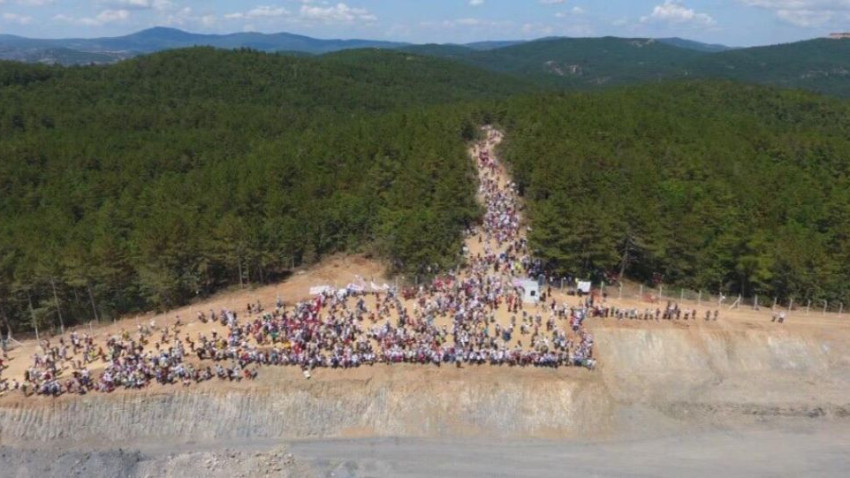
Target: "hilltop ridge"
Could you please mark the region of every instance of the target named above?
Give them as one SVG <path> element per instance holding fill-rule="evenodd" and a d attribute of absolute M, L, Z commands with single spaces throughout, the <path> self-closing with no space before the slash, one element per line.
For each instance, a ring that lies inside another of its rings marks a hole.
<path fill-rule="evenodd" d="M 93 38 L 43 39 L 0 34 L 0 59 L 45 63 L 75 64 L 110 63 L 142 54 L 147 54 L 168 49 L 204 46 L 227 49 L 248 48 L 269 52 L 294 52 L 318 54 L 350 49 L 367 48 L 395 49 L 413 47 L 411 43 L 362 39 L 321 39 L 284 32 L 274 33 L 240 32 L 221 34 L 202 34 L 189 32 L 175 28 L 158 26 L 122 36 Z M 455 45 L 440 45 L 448 48 L 455 47 L 471 51 L 487 51 L 526 43 L 530 40 L 497 41 L 481 41 Z M 659 41 L 694 50 L 716 51 L 728 48 L 721 45 L 709 45 L 689 40 L 670 38 Z"/>
<path fill-rule="evenodd" d="M 803 89 L 840 96 L 850 96 L 847 78 L 850 73 L 850 42 L 827 39 L 815 39 L 786 44 L 744 48 L 731 48 L 724 45 L 708 44 L 680 38 L 621 38 L 617 37 L 583 38 L 549 37 L 534 40 L 488 41 L 465 44 L 411 44 L 400 42 L 365 40 L 318 39 L 284 32 L 269 34 L 246 32 L 223 34 L 196 34 L 173 28 L 157 27 L 124 36 L 86 39 L 33 39 L 0 34 L 0 59 L 44 63 L 74 64 L 111 63 L 166 50 L 204 46 L 222 49 L 248 49 L 297 55 L 320 55 L 342 51 L 367 49 L 394 50 L 441 58 L 476 67 L 486 71 L 512 75 L 519 80 L 544 88 L 575 89 L 594 89 L 679 79 L 717 78 Z"/>

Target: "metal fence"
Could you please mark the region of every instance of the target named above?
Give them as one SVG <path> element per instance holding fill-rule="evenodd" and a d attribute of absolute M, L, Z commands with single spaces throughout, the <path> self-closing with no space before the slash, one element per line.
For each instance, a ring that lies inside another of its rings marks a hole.
<path fill-rule="evenodd" d="M 601 288 L 604 294 L 611 298 L 617 298 L 623 300 L 636 300 L 648 303 L 657 303 L 671 301 L 682 304 L 725 310 L 778 311 L 785 311 L 790 314 L 810 316 L 815 315 L 837 314 L 842 317 L 846 310 L 845 303 L 837 301 L 824 301 L 785 299 L 775 297 L 761 296 L 745 297 L 738 295 L 723 295 L 709 291 L 697 291 L 669 286 L 648 287 L 643 285 L 630 283 L 615 285 L 597 284 L 593 288 Z"/>
<path fill-rule="evenodd" d="M 706 308 L 718 310 L 740 310 L 759 311 L 768 313 L 781 311 L 798 316 L 808 316 L 833 314 L 844 315 L 850 305 L 837 301 L 783 299 L 775 297 L 761 296 L 745 297 L 738 295 L 723 295 L 707 290 L 698 291 L 663 285 L 652 287 L 634 283 L 623 283 L 611 285 L 594 281 L 593 289 L 600 290 L 608 298 L 631 301 L 636 301 L 647 304 L 673 302 L 691 307 Z M 567 293 L 575 293 L 578 281 L 567 277 L 552 277 L 538 276 L 538 283 L 543 287 L 551 287 Z"/>

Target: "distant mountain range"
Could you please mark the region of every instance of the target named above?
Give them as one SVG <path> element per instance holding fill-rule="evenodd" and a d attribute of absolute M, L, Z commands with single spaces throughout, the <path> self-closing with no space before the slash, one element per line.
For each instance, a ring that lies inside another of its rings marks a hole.
<path fill-rule="evenodd" d="M 850 40 L 819 39 L 762 47 L 731 49 L 717 45 L 708 45 L 681 39 L 634 39 L 606 37 L 602 38 L 562 38 L 544 39 L 483 51 L 455 45 L 416 45 L 399 47 L 404 51 L 450 59 L 488 70 L 521 77 L 543 86 L 576 89 L 588 89 L 677 79 L 714 78 L 803 89 L 850 98 Z"/>
<path fill-rule="evenodd" d="M 644 38 L 569 38 L 557 37 L 526 41 L 490 41 L 465 44 L 412 44 L 367 40 L 318 39 L 286 33 L 237 33 L 220 35 L 194 34 L 175 29 L 158 27 L 121 37 L 85 39 L 32 39 L 9 35 L 0 35 L 0 58 L 25 62 L 70 65 L 74 64 L 109 63 L 166 50 L 202 46 L 224 49 L 246 48 L 267 52 L 281 52 L 293 55 L 320 55 L 341 51 L 364 49 L 391 50 L 446 59 L 513 77 L 535 87 L 589 89 L 675 79 L 716 78 L 804 89 L 850 98 L 850 40 L 820 39 L 755 48 L 733 48 L 677 38 L 648 39 Z"/>
<path fill-rule="evenodd" d="M 323 40 L 287 33 L 265 34 L 260 33 L 204 34 L 195 34 L 172 28 L 156 27 L 125 36 L 87 39 L 33 39 L 10 35 L 0 35 L 0 58 L 20 61 L 66 64 L 104 63 L 117 61 L 139 55 L 165 50 L 198 46 L 208 46 L 227 49 L 248 48 L 268 52 L 287 51 L 317 54 L 349 49 L 366 48 L 395 48 L 405 45 L 400 43 L 366 40 Z"/>
<path fill-rule="evenodd" d="M 292 52 L 320 54 L 343 50 L 365 48 L 399 49 L 416 47 L 408 43 L 367 40 L 318 39 L 289 33 L 265 34 L 261 33 L 195 34 L 172 28 L 157 27 L 124 36 L 84 39 L 37 39 L 0 34 L 0 59 L 53 64 L 67 64 L 109 63 L 136 56 L 164 50 L 200 46 L 229 49 L 248 48 L 269 52 Z M 438 48 L 448 49 L 457 48 L 458 52 L 487 51 L 528 43 L 527 41 L 487 41 L 458 45 L 437 45 Z M 721 51 L 729 48 L 721 45 L 712 45 L 676 38 L 658 40 L 682 48 L 700 51 Z M 426 50 L 431 46 L 424 45 L 420 47 Z"/>

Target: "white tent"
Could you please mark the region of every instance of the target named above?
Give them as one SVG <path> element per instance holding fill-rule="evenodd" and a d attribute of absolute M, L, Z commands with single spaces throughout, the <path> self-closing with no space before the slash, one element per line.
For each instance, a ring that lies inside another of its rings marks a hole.
<path fill-rule="evenodd" d="M 538 282 L 532 279 L 518 279 L 514 281 L 514 285 L 523 289 L 523 302 L 528 303 L 538 303 L 540 300 L 540 291 Z"/>

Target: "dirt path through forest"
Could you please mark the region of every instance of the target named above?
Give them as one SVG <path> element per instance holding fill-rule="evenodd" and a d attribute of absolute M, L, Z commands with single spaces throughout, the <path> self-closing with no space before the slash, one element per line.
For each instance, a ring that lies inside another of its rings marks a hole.
<path fill-rule="evenodd" d="M 485 138 L 469 147 L 469 155 L 478 167 L 477 168 L 479 183 L 483 183 L 488 178 L 496 179 L 500 189 L 506 191 L 511 179 L 506 167 L 498 157 L 497 150 L 502 141 L 504 136 L 502 132 L 490 127 L 485 127 L 482 131 Z M 507 244 L 500 245 L 494 240 L 487 241 L 482 227 L 478 226 L 474 229 L 473 233 L 466 238 L 465 244 L 471 255 L 484 254 L 487 246 L 498 255 L 507 249 Z M 479 166 L 479 157 L 482 152 L 486 152 L 496 166 L 493 173 Z M 480 203 L 484 205 L 485 197 L 480 189 L 477 196 Z M 520 238 L 524 237 L 524 230 L 520 229 Z"/>

